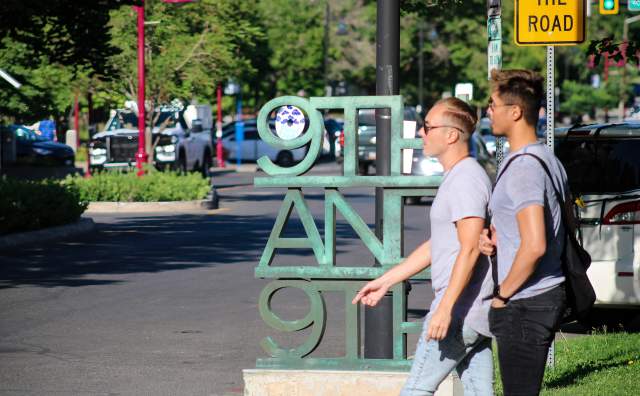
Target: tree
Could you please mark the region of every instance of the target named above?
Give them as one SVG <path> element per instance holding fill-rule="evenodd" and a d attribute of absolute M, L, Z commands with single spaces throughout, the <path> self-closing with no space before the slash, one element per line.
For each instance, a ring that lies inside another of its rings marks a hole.
<path fill-rule="evenodd" d="M 79 0 L 4 0 L 0 6 L 0 66 L 18 79 L 23 85 L 19 91 L 4 82 L 0 81 L 0 94 L 3 98 L 0 108 L 0 117 L 6 120 L 30 122 L 49 116 L 63 119 L 73 100 L 73 94 L 86 89 L 92 79 L 108 73 L 104 58 L 116 53 L 117 49 L 109 45 L 110 36 L 103 26 L 108 20 L 110 10 L 125 4 L 132 4 L 134 0 L 98 0 L 90 2 Z"/>

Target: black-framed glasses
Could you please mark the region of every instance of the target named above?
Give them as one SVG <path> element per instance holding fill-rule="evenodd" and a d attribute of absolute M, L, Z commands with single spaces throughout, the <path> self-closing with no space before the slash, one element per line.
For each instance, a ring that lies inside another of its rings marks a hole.
<path fill-rule="evenodd" d="M 499 105 L 495 104 L 491 98 L 488 101 L 487 106 L 492 110 L 493 110 L 497 107 L 512 106 L 516 104 L 512 103 L 507 103 Z"/>
<path fill-rule="evenodd" d="M 466 132 L 462 129 L 456 126 L 450 125 L 436 125 L 432 126 L 428 125 L 425 123 L 423 127 L 425 134 L 428 134 L 430 131 L 431 130 L 439 128 L 451 128 L 456 129 L 461 132 L 465 133 Z"/>

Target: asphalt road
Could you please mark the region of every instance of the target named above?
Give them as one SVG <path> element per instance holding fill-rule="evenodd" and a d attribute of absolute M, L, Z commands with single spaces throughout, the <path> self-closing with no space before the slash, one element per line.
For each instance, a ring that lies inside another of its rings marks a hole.
<path fill-rule="evenodd" d="M 277 341 L 293 346 L 305 339 L 303 335 L 283 335 L 265 325 L 258 314 L 257 299 L 267 280 L 255 279 L 253 273 L 282 201 L 283 189 L 255 189 L 251 186 L 253 174 L 217 173 L 214 180 L 219 189 L 222 211 L 212 214 L 94 215 L 99 231 L 76 240 L 28 247 L 0 254 L 0 395 L 242 395 L 242 368 L 255 368 L 255 358 L 266 356 L 258 344 L 263 337 L 271 335 Z M 313 356 L 339 356 L 343 350 L 343 321 L 339 295 L 328 294 L 328 322 L 325 340 Z M 373 263 L 373 258 L 346 223 L 338 217 L 338 263 Z M 405 209 L 405 251 L 409 252 L 428 236 L 428 204 L 423 204 Z M 285 290 L 274 297 L 274 310 L 285 319 L 301 318 L 307 312 L 308 304 L 303 294 Z M 367 222 L 373 224 L 373 189 L 344 189 L 345 196 Z M 417 283 L 409 298 L 410 318 L 417 319 L 425 314 L 431 298 L 428 283 Z M 305 195 L 320 229 L 323 215 L 322 190 L 310 190 Z M 309 251 L 277 256 L 276 265 L 313 264 L 313 258 Z M 336 164 L 321 164 L 315 173 L 340 174 Z M 292 223 L 292 232 L 299 232 L 301 228 Z M 416 339 L 409 339 L 412 350 Z"/>

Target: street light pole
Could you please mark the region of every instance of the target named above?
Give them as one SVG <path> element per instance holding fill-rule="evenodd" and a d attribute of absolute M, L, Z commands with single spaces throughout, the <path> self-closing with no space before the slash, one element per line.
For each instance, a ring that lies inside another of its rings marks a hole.
<path fill-rule="evenodd" d="M 324 35 L 323 55 L 324 67 L 324 88 L 326 96 L 333 96 L 330 87 L 328 90 L 328 61 L 329 39 L 330 41 L 329 34 L 330 12 L 330 5 L 328 0 L 326 0 L 325 14 Z"/>
<path fill-rule="evenodd" d="M 218 83 L 217 90 L 217 110 L 216 133 L 216 150 L 217 166 L 221 168 L 225 168 L 225 164 L 223 156 L 222 133 L 222 85 Z"/>
<path fill-rule="evenodd" d="M 144 51 L 145 47 L 144 24 L 144 0 L 142 0 L 141 5 L 133 7 L 137 12 L 137 35 L 138 33 L 137 47 L 138 63 L 137 61 L 138 77 L 138 150 L 136 156 L 136 161 L 137 175 L 140 176 L 144 174 L 143 166 L 148 160 L 148 155 L 145 148 L 145 66 Z"/>
<path fill-rule="evenodd" d="M 377 0 L 376 71 L 376 95 L 399 95 L 399 25 L 400 21 L 399 4 L 398 0 Z M 366 358 L 393 358 L 393 322 L 392 318 L 393 310 L 391 294 L 386 294 L 375 307 L 365 307 L 365 331 L 364 354 Z M 390 176 L 390 160 L 391 116 L 390 109 L 376 109 L 376 176 Z M 383 188 L 375 188 L 375 234 L 382 242 L 384 225 Z M 381 266 L 376 261 L 375 266 Z"/>

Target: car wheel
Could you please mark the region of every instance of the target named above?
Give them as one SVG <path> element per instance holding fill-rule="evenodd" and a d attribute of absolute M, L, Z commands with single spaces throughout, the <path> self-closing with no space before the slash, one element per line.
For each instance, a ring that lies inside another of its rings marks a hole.
<path fill-rule="evenodd" d="M 368 173 L 369 166 L 367 163 L 363 162 L 359 162 L 358 165 L 358 173 L 361 175 L 367 175 Z"/>
<path fill-rule="evenodd" d="M 210 168 L 212 167 L 213 163 L 211 155 L 209 151 L 207 149 L 204 154 L 202 161 L 201 171 L 203 178 L 207 178 L 211 176 L 211 173 Z"/>
<path fill-rule="evenodd" d="M 276 160 L 276 162 L 279 166 L 284 167 L 289 167 L 294 164 L 292 163 L 294 162 L 293 155 L 288 151 L 282 151 L 277 155 Z"/>
<path fill-rule="evenodd" d="M 178 158 L 177 169 L 178 172 L 184 174 L 188 173 L 186 157 L 183 152 L 181 152 Z"/>

